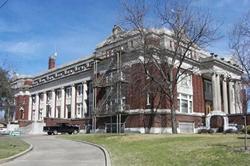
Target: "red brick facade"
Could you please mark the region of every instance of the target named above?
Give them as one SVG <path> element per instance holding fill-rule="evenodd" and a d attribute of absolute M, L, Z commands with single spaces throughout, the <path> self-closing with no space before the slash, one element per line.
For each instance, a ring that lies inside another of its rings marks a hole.
<path fill-rule="evenodd" d="M 143 88 L 145 84 L 145 75 L 143 75 L 143 66 L 140 64 L 134 64 L 136 65 L 132 65 L 128 72 L 129 72 L 129 83 L 127 89 L 127 102 L 130 107 L 130 109 L 145 109 L 146 105 L 146 93 L 144 89 Z"/>
<path fill-rule="evenodd" d="M 193 94 L 193 111 L 196 112 L 204 113 L 205 111 L 204 95 L 203 84 L 203 78 L 201 76 L 197 75 L 193 75 L 192 78 Z"/>
<path fill-rule="evenodd" d="M 27 95 L 20 95 L 16 97 L 15 96 L 16 106 L 16 111 L 15 120 L 26 120 L 28 119 L 29 103 L 29 96 Z"/>
<path fill-rule="evenodd" d="M 122 115 L 122 123 L 125 123 L 126 128 L 142 128 L 161 127 L 165 128 L 167 127 L 171 127 L 171 117 L 170 113 L 155 113 L 151 114 L 147 113 L 143 114 L 144 113 L 140 114 L 129 114 L 131 115 L 126 114 Z M 176 116 L 177 122 L 189 122 L 194 123 L 196 128 L 202 126 L 204 123 L 204 118 L 200 116 L 194 116 L 177 114 Z M 110 117 L 106 117 L 104 118 L 99 118 L 97 122 L 98 129 L 99 128 L 104 129 L 105 127 L 105 123 L 111 123 L 111 118 Z M 114 115 L 113 117 L 113 121 L 112 123 L 116 123 L 115 119 L 117 118 Z"/>
<path fill-rule="evenodd" d="M 30 120 L 23 120 L 19 119 L 18 121 L 19 127 L 25 127 L 31 124 L 33 122 Z"/>

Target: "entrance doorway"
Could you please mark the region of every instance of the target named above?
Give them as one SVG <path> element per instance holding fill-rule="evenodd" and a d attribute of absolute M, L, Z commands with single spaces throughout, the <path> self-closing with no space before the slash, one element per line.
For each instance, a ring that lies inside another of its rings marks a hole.
<path fill-rule="evenodd" d="M 210 101 L 206 101 L 205 104 L 205 114 L 208 115 L 212 110 L 212 102 Z"/>

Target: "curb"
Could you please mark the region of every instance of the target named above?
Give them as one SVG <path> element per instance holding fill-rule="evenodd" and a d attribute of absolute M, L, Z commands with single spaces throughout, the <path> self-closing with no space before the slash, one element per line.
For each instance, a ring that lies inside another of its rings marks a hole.
<path fill-rule="evenodd" d="M 109 152 L 102 146 L 92 143 L 84 141 L 70 140 L 73 141 L 83 143 L 94 146 L 98 148 L 104 153 L 105 161 L 105 166 L 111 166 L 111 161 Z"/>
<path fill-rule="evenodd" d="M 8 157 L 9 158 L 0 159 L 0 164 L 2 164 L 8 162 L 17 158 L 27 153 L 32 150 L 33 150 L 33 145 L 23 140 L 25 142 L 30 145 L 29 148 L 15 155 Z"/>

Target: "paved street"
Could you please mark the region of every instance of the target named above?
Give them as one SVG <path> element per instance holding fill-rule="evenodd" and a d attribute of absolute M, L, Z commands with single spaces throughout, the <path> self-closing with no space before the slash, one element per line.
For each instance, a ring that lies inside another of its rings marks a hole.
<path fill-rule="evenodd" d="M 3 164 L 3 166 L 72 166 L 70 165 L 77 166 L 101 166 L 105 165 L 105 160 L 103 152 L 99 149 L 93 146 L 82 143 L 65 140 L 59 139 L 52 136 L 47 136 L 34 136 L 26 137 L 25 140 L 30 143 L 34 146 L 33 150 L 22 156 L 14 160 L 7 163 Z"/>

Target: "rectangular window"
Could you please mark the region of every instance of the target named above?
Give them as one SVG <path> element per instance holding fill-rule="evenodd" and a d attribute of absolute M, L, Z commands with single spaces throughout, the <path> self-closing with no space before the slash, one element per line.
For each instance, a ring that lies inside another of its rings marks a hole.
<path fill-rule="evenodd" d="M 66 88 L 66 96 L 67 98 L 71 97 L 72 94 L 71 87 L 67 87 L 69 88 Z"/>
<path fill-rule="evenodd" d="M 51 117 L 51 106 L 49 105 L 45 106 L 47 107 L 46 110 L 46 117 Z"/>
<path fill-rule="evenodd" d="M 188 113 L 188 101 L 183 99 L 181 101 L 181 112 L 186 113 Z"/>
<path fill-rule="evenodd" d="M 77 114 L 80 115 L 82 114 L 83 107 L 82 103 L 78 103 L 80 104 L 77 104 Z"/>
<path fill-rule="evenodd" d="M 205 95 L 205 99 L 208 100 L 212 100 L 213 96 L 212 87 L 212 82 L 209 80 L 204 80 L 204 85 Z"/>
<path fill-rule="evenodd" d="M 133 40 L 132 39 L 130 42 L 132 49 L 134 46 Z"/>
<path fill-rule="evenodd" d="M 192 99 L 192 95 L 182 94 L 178 94 L 177 103 L 178 101 L 177 106 L 179 110 L 179 112 L 184 113 L 192 113 L 193 108 Z"/>
<path fill-rule="evenodd" d="M 42 92 L 39 97 L 41 103 L 42 102 L 44 101 L 44 94 Z"/>
<path fill-rule="evenodd" d="M 47 93 L 47 104 L 52 98 L 52 92 L 50 91 L 48 92 Z"/>
<path fill-rule="evenodd" d="M 83 85 L 81 84 L 79 85 L 77 85 L 77 95 L 80 96 L 83 94 Z"/>
<path fill-rule="evenodd" d="M 67 112 L 68 118 L 71 118 L 71 105 L 66 105 Z"/>
<path fill-rule="evenodd" d="M 61 99 L 61 90 L 56 90 L 56 99 L 59 100 Z"/>
<path fill-rule="evenodd" d="M 57 106 L 56 109 L 57 116 L 56 114 L 57 118 L 61 118 L 60 114 L 61 116 L 61 106 Z"/>

